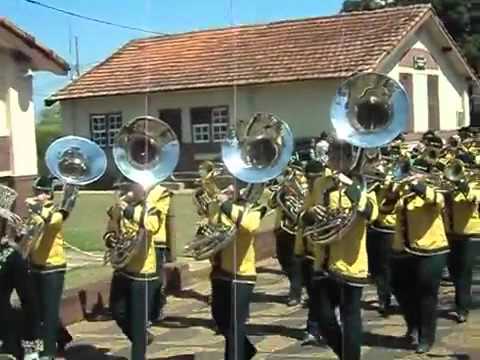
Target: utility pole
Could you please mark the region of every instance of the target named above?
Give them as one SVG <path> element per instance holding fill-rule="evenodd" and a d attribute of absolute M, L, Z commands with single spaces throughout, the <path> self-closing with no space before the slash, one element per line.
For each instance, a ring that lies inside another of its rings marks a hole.
<path fill-rule="evenodd" d="M 75 67 L 76 77 L 77 79 L 80 75 L 80 70 L 79 55 L 78 38 L 78 36 L 75 36 L 75 50 L 76 62 Z"/>

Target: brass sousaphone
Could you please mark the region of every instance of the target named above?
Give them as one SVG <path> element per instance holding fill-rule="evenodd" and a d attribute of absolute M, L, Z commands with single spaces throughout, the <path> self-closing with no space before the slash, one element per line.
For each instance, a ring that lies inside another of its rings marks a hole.
<path fill-rule="evenodd" d="M 169 125 L 157 118 L 149 116 L 141 116 L 133 119 L 121 129 L 114 142 L 113 151 L 113 158 L 118 169 L 125 177 L 142 186 L 146 192 L 158 183 L 170 176 L 173 172 L 179 160 L 180 146 L 176 135 Z M 111 248 L 107 249 L 104 258 L 105 263 L 111 263 L 112 267 L 116 269 L 123 268 L 138 251 L 146 246 L 145 234 L 136 234 L 131 237 L 123 236 L 120 230 L 120 216 L 116 216 L 116 222 L 114 228 L 106 230 L 115 234 L 116 240 Z"/>
<path fill-rule="evenodd" d="M 79 136 L 65 136 L 54 141 L 47 149 L 45 155 L 45 163 L 52 176 L 58 181 L 63 184 L 63 198 L 60 205 L 60 209 L 71 211 L 75 203 L 79 187 L 96 181 L 104 175 L 107 165 L 107 161 L 105 153 L 97 144 L 90 140 Z M 22 254 L 26 257 L 30 252 L 38 247 L 39 241 L 43 235 L 44 231 L 45 223 L 40 213 L 42 207 L 38 204 L 36 200 L 28 199 L 26 203 L 28 211 L 28 216 L 16 227 L 18 234 L 21 238 L 19 244 Z"/>
<path fill-rule="evenodd" d="M 330 114 L 332 125 L 335 131 L 336 139 L 329 149 L 329 166 L 338 173 L 337 179 L 340 179 L 341 186 L 350 185 L 355 181 L 360 181 L 359 186 L 366 186 L 363 167 L 366 151 L 372 152 L 389 143 L 405 130 L 409 119 L 409 102 L 407 94 L 401 84 L 388 76 L 377 73 L 363 73 L 354 76 L 343 83 L 337 90 L 331 105 Z M 354 222 L 357 216 L 356 210 L 344 209 L 329 209 L 325 206 L 318 205 L 313 209 L 317 215 L 315 223 L 304 227 L 304 236 L 311 241 L 326 244 L 341 238 Z"/>
<path fill-rule="evenodd" d="M 294 137 L 287 123 L 282 121 L 270 114 L 258 113 L 252 117 L 244 129 L 230 129 L 226 139 L 222 144 L 222 159 L 229 172 L 235 177 L 237 184 L 239 180 L 250 185 L 240 191 L 236 185 L 236 196 L 242 197 L 248 206 L 252 206 L 262 194 L 264 184 L 270 180 L 280 175 L 287 165 L 292 155 L 294 146 Z M 208 259 L 229 245 L 235 237 L 237 230 L 236 224 L 208 223 L 201 224 L 194 239 L 185 248 L 186 253 L 198 260 Z"/>

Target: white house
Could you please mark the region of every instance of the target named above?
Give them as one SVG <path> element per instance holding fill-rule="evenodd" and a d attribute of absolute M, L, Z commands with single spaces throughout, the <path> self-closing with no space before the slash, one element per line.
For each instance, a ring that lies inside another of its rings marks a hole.
<path fill-rule="evenodd" d="M 37 164 L 32 83 L 32 71 L 47 71 L 61 75 L 67 74 L 69 68 L 68 64 L 51 50 L 39 43 L 34 37 L 20 29 L 7 19 L 0 18 L 0 87 L 0 182 L 4 183 L 15 188 L 20 195 L 18 204 L 23 204 L 22 198 L 31 192 L 31 184 L 37 173 Z"/>
<path fill-rule="evenodd" d="M 429 129 L 450 130 L 470 123 L 468 87 L 476 78 L 431 7 L 427 4 L 380 10 L 276 22 L 272 23 L 201 31 L 140 39 L 129 42 L 104 61 L 47 99 L 47 103 L 61 102 L 65 133 L 90 137 L 106 148 L 111 147 L 114 137 L 121 125 L 136 116 L 146 114 L 159 116 L 173 127 L 182 143 L 182 157 L 178 169 L 191 169 L 201 160 L 218 156 L 220 143 L 230 122 L 249 119 L 255 112 L 269 112 L 288 122 L 297 138 L 316 136 L 323 130 L 330 130 L 329 107 L 336 90 L 342 80 L 360 72 L 373 71 L 385 73 L 402 82 L 411 98 L 412 116 L 409 131 L 413 133 Z"/>

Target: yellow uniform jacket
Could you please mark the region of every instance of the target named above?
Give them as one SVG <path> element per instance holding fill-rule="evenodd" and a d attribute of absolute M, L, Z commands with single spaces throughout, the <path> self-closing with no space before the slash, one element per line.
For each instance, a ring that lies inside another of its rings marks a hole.
<path fill-rule="evenodd" d="M 357 211 L 360 213 L 350 228 L 338 239 L 331 243 L 326 245 L 304 241 L 303 248 L 314 255 L 314 270 L 317 272 L 323 272 L 327 271 L 331 276 L 339 280 L 358 285 L 366 284 L 368 280 L 368 261 L 366 247 L 366 238 L 367 224 L 375 220 L 378 215 L 378 208 L 375 194 L 363 192 L 357 205 Z M 325 177 L 315 181 L 313 192 L 307 203 L 307 208 L 319 204 L 323 204 L 329 208 L 334 209 L 342 208 L 351 210 L 352 204 L 346 194 L 344 189 L 340 190 L 333 185 L 333 177 Z M 296 249 L 296 255 L 301 249 L 299 245 Z M 303 237 L 303 233 L 298 235 Z M 295 242 L 298 245 L 300 241 Z"/>
<path fill-rule="evenodd" d="M 379 229 L 383 231 L 390 232 L 394 233 L 395 229 L 396 221 L 396 215 L 393 207 L 383 207 L 384 201 L 389 191 L 389 183 L 384 184 L 377 187 L 377 202 L 379 205 L 379 211 L 378 218 L 374 222 L 374 226 Z"/>
<path fill-rule="evenodd" d="M 480 215 L 479 211 L 480 201 L 480 183 L 470 183 L 468 193 L 466 194 L 457 191 L 447 197 L 446 201 L 445 218 L 447 226 L 447 232 L 453 235 L 463 235 L 480 237 Z"/>
<path fill-rule="evenodd" d="M 34 221 L 45 223 L 43 236 L 39 240 L 38 245 L 35 249 L 31 249 L 30 258 L 32 265 L 32 270 L 41 272 L 66 271 L 66 258 L 64 248 L 64 236 L 63 232 L 64 214 L 57 209 L 53 201 L 48 201 L 43 204 L 40 215 L 31 215 L 34 217 Z M 34 200 L 28 199 L 27 201 L 36 201 Z"/>
<path fill-rule="evenodd" d="M 397 253 L 405 252 L 415 255 L 422 255 L 426 256 L 441 253 L 448 252 L 449 249 L 442 214 L 445 203 L 443 195 L 439 193 L 427 185 L 425 196 L 420 196 L 413 193 L 401 193 L 399 199 L 393 207 L 397 217 L 393 247 L 393 251 Z M 384 209 L 392 206 L 392 204 L 383 204 Z"/>
<path fill-rule="evenodd" d="M 145 246 L 141 247 L 124 268 L 117 271 L 128 277 L 138 280 L 149 279 L 153 279 L 157 278 L 156 267 L 156 258 L 154 246 L 153 236 L 157 235 L 161 227 L 157 202 L 151 200 L 148 196 L 145 207 L 142 202 L 134 206 L 133 219 L 127 219 L 124 215 L 117 219 L 116 216 L 117 211 L 112 211 L 113 207 L 108 211 L 109 217 L 108 229 L 113 229 L 118 222 L 120 231 L 122 237 L 130 238 L 138 235 L 142 225 L 145 231 Z"/>
<path fill-rule="evenodd" d="M 155 247 L 167 247 L 167 217 L 171 201 L 171 192 L 166 188 L 160 185 L 157 185 L 150 191 L 147 197 L 147 207 L 153 209 L 153 208 L 157 209 L 157 214 L 160 227 L 159 231 L 153 235 L 153 239 Z"/>
<path fill-rule="evenodd" d="M 223 278 L 228 280 L 232 280 L 248 282 L 256 282 L 255 239 L 256 233 L 260 226 L 263 213 L 257 208 L 248 208 L 238 205 L 233 205 L 229 217 L 222 212 L 218 203 L 212 203 L 209 209 L 210 214 L 209 219 L 213 225 L 220 222 L 226 225 L 229 225 L 238 223 L 238 228 L 236 238 L 224 249 L 215 255 L 213 262 L 212 278 Z"/>

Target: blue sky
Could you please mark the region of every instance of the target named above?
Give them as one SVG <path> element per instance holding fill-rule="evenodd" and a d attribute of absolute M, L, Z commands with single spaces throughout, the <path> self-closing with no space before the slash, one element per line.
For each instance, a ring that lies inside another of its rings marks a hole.
<path fill-rule="evenodd" d="M 126 25 L 143 28 L 159 32 L 172 33 L 242 24 L 259 23 L 291 18 L 330 15 L 338 12 L 343 1 L 337 0 L 129 0 L 38 0 L 46 4 L 88 16 Z M 75 18 L 48 10 L 22 0 L 0 0 L 0 16 L 5 16 L 63 57 L 70 63 L 74 63 L 73 36 L 79 36 L 80 67 L 83 71 L 109 55 L 128 40 L 150 35 L 141 32 L 125 30 Z M 61 77 L 40 73 L 35 76 L 34 84 L 36 109 L 41 109 L 44 97 L 62 86 L 69 80 L 65 77 Z"/>

